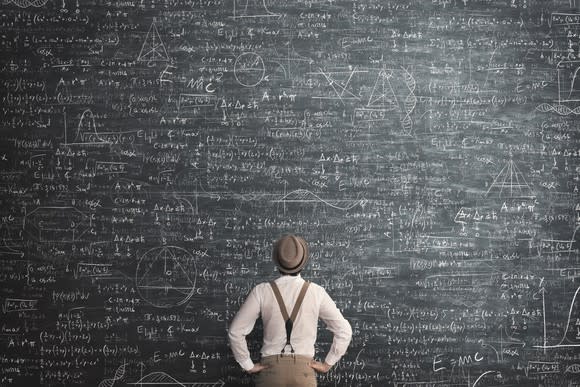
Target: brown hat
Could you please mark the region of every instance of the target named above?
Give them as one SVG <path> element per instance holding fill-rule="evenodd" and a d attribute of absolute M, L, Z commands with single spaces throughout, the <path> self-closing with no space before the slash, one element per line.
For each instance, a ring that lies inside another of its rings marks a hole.
<path fill-rule="evenodd" d="M 309 259 L 308 248 L 306 241 L 301 237 L 293 235 L 285 235 L 278 240 L 274 245 L 273 250 L 273 259 L 280 271 L 286 274 L 293 274 L 301 271 Z"/>

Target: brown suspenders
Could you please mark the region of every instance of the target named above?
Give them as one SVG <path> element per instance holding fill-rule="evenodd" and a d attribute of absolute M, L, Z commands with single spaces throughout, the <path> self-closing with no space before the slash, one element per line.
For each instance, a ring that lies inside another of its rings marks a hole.
<path fill-rule="evenodd" d="M 290 345 L 291 349 L 291 353 L 294 353 L 294 350 L 291 344 L 290 339 L 294 322 L 302 303 L 309 285 L 310 285 L 310 282 L 306 281 L 304 283 L 294 306 L 292 312 L 291 316 L 288 315 L 283 299 L 277 286 L 274 281 L 269 281 L 280 308 L 280 310 L 285 321 L 286 335 L 286 343 L 284 347 L 281 352 L 283 354 L 285 350 L 286 345 Z"/>

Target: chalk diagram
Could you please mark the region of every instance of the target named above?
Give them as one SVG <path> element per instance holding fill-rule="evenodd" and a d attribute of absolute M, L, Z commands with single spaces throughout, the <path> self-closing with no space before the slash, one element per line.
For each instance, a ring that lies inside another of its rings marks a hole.
<path fill-rule="evenodd" d="M 63 242 L 68 243 L 80 240 L 90 229 L 90 219 L 88 215 L 73 207 L 38 207 L 25 215 L 24 228 L 29 235 L 41 242 Z"/>
<path fill-rule="evenodd" d="M 64 113 L 64 119 L 65 123 L 64 128 L 64 145 L 111 145 L 109 141 L 104 140 L 98 132 L 96 126 L 95 118 L 91 109 L 85 109 L 81 114 L 76 130 L 74 134 L 72 142 L 69 142 L 68 131 L 66 123 L 66 110 Z"/>
<path fill-rule="evenodd" d="M 23 259 L 24 255 L 24 252 L 16 248 L 17 246 L 11 243 L 17 239 L 12 238 L 10 231 L 7 225 L 0 225 L 0 239 L 1 237 L 0 246 L 0 256 L 8 255 L 17 256 Z"/>
<path fill-rule="evenodd" d="M 150 27 L 142 46 L 139 54 L 137 60 L 143 62 L 156 62 L 169 61 L 169 57 L 166 50 L 165 45 L 162 40 L 154 20 Z"/>
<path fill-rule="evenodd" d="M 112 378 L 109 378 L 105 379 L 99 383 L 98 387 L 112 387 L 115 383 L 115 381 L 120 380 L 124 377 L 127 363 L 124 363 L 119 366 L 115 372 L 115 373 Z"/>
<path fill-rule="evenodd" d="M 300 55 L 295 49 L 291 41 L 286 44 L 287 48 L 285 54 L 280 52 L 274 47 L 277 56 L 270 60 L 271 62 L 276 63 L 283 73 L 283 80 L 293 80 L 294 69 L 298 68 L 301 65 L 306 65 L 311 66 L 315 61 L 311 58 Z M 311 70 L 309 67 L 309 71 Z M 301 72 L 297 71 L 299 73 Z"/>
<path fill-rule="evenodd" d="M 235 78 L 240 85 L 247 87 L 253 87 L 258 85 L 264 80 L 265 74 L 265 65 L 261 56 L 253 52 L 247 52 L 237 56 L 234 65 L 234 74 Z"/>
<path fill-rule="evenodd" d="M 164 372 L 157 372 L 153 372 L 143 376 L 136 382 L 128 383 L 128 384 L 140 386 L 154 386 L 158 387 L 165 386 L 196 387 L 223 387 L 226 383 L 221 379 L 215 382 L 191 382 L 179 381 L 172 376 Z"/>
<path fill-rule="evenodd" d="M 578 287 L 575 292 L 570 304 L 566 325 L 566 330 L 563 334 L 561 340 L 556 345 L 547 345 L 546 324 L 544 316 L 544 344 L 540 346 L 533 346 L 536 348 L 549 349 L 553 349 L 571 347 L 580 347 L 580 287 Z M 543 288 L 540 292 L 542 295 L 543 308 L 544 308 L 543 314 L 545 317 L 545 291 Z"/>
<path fill-rule="evenodd" d="M 534 193 L 520 170 L 512 159 L 510 159 L 494 179 L 484 197 L 509 198 L 531 198 L 535 197 Z"/>
<path fill-rule="evenodd" d="M 413 127 L 413 123 L 411 115 L 415 109 L 417 103 L 417 99 L 415 94 L 416 82 L 413 76 L 404 68 L 403 79 L 409 91 L 409 93 L 406 97 L 403 104 L 404 108 L 405 108 L 404 115 L 401 119 L 401 123 L 404 131 L 408 134 L 411 134 Z"/>
<path fill-rule="evenodd" d="M 274 17 L 280 18 L 282 15 L 270 11 L 266 4 L 266 0 L 233 0 L 233 19 L 244 18 Z"/>
<path fill-rule="evenodd" d="M 316 99 L 339 100 L 344 106 L 346 101 L 361 101 L 362 98 L 352 89 L 353 85 L 351 82 L 355 76 L 369 72 L 365 70 L 360 70 L 356 67 L 349 67 L 347 70 L 325 71 L 320 68 L 318 72 L 311 73 L 311 74 L 323 77 L 327 84 L 325 96 L 313 96 L 312 98 Z"/>
<path fill-rule="evenodd" d="M 323 199 L 314 193 L 304 189 L 298 189 L 283 195 L 280 199 L 272 200 L 276 203 L 284 203 L 285 206 L 288 203 L 310 203 L 321 204 L 342 211 L 347 211 L 356 207 L 356 206 L 360 206 L 364 208 L 367 202 L 365 199 L 358 199 L 354 200 L 350 199 L 344 200 L 333 200 L 331 201 Z"/>
<path fill-rule="evenodd" d="M 385 113 L 395 112 L 399 114 L 403 134 L 411 135 L 413 131 L 413 121 L 410 115 L 414 112 L 417 102 L 417 98 L 415 94 L 416 85 L 416 81 L 412 74 L 402 67 L 402 74 L 395 73 L 395 70 L 384 68 L 379 71 L 374 83 L 365 107 L 355 109 L 355 118 L 365 117 L 361 121 L 381 121 L 385 120 L 387 116 Z M 400 90 L 406 87 L 408 91 L 405 97 L 397 97 L 395 90 Z M 396 79 L 398 84 L 393 85 Z M 404 86 L 400 84 L 402 79 Z"/>
<path fill-rule="evenodd" d="M 132 144 L 135 140 L 135 135 L 136 131 L 98 131 L 97 126 L 97 121 L 94 114 L 91 109 L 84 109 L 80 115 L 78 123 L 71 134 L 67 124 L 67 114 L 66 109 L 63 109 L 64 129 L 64 141 L 62 145 L 71 146 L 92 146 L 96 147 L 103 146 L 109 146 L 115 144 Z M 106 162 L 101 162 L 101 164 L 106 164 Z"/>
<path fill-rule="evenodd" d="M 142 255 L 138 263 L 135 276 L 137 289 L 139 293 L 147 302 L 156 307 L 163 308 L 169 308 L 185 304 L 192 297 L 195 292 L 195 286 L 197 273 L 194 258 L 189 252 L 182 248 L 174 246 L 163 246 L 155 248 L 149 250 Z"/>
<path fill-rule="evenodd" d="M 494 379 L 501 379 L 502 375 L 500 371 L 492 370 L 483 373 L 476 379 L 471 387 L 477 387 L 479 382 L 484 380 L 482 379 L 489 377 L 493 375 Z"/>
<path fill-rule="evenodd" d="M 395 111 L 402 112 L 398 102 L 390 80 L 393 78 L 393 69 L 384 70 L 379 71 L 377 76 L 366 107 L 379 107 L 384 109 L 387 111 Z"/>
<path fill-rule="evenodd" d="M 543 103 L 537 106 L 536 110 L 543 112 L 553 112 L 564 116 L 573 114 L 580 115 L 580 61 L 576 60 L 571 60 L 567 61 L 563 60 L 558 63 L 556 67 L 557 77 L 558 97 L 554 104 L 547 103 Z"/>
<path fill-rule="evenodd" d="M 45 5 L 48 1 L 49 0 L 9 0 L 5 3 L 7 4 L 11 3 L 21 8 L 27 8 L 34 7 L 39 8 Z"/>

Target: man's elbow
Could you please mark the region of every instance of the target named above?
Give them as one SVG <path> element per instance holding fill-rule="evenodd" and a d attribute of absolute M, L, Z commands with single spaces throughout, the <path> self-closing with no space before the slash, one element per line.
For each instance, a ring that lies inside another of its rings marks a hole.
<path fill-rule="evenodd" d="M 346 338 L 348 340 L 349 344 L 352 338 L 352 334 L 353 334 L 351 325 L 346 320 L 345 328 L 344 330 Z"/>
<path fill-rule="evenodd" d="M 238 330 L 232 327 L 230 327 L 227 331 L 227 336 L 230 343 L 233 342 L 237 342 L 244 336 Z"/>
<path fill-rule="evenodd" d="M 347 320 L 343 320 L 339 326 L 337 330 L 334 331 L 335 336 L 348 344 L 351 341 L 353 332 L 351 326 Z"/>

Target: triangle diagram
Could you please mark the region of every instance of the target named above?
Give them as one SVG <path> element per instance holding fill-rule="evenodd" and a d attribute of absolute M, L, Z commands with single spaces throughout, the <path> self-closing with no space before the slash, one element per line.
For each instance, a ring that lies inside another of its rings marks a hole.
<path fill-rule="evenodd" d="M 390 111 L 402 112 L 394 92 L 392 84 L 390 80 L 393 75 L 393 71 L 382 70 L 378 74 L 366 107 L 381 108 Z"/>
<path fill-rule="evenodd" d="M 486 193 L 486 197 L 492 196 L 502 198 L 532 197 L 535 196 L 531 188 L 525 179 L 523 175 L 513 160 L 510 160 L 499 173 L 494 180 Z"/>
<path fill-rule="evenodd" d="M 149 62 L 150 61 L 169 61 L 169 57 L 166 50 L 165 46 L 156 27 L 155 22 L 152 23 L 146 37 L 137 60 Z"/>
<path fill-rule="evenodd" d="M 143 288 L 162 289 L 166 292 L 171 289 L 179 291 L 184 290 L 188 293 L 194 287 L 194 283 L 190 278 L 188 273 L 179 262 L 179 258 L 174 255 L 170 250 L 163 248 L 156 257 L 147 263 L 142 274 L 137 277 L 137 285 Z"/>

